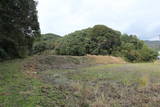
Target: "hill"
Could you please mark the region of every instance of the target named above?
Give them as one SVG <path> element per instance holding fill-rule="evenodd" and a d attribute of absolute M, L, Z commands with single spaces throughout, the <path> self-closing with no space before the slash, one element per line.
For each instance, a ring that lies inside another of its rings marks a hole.
<path fill-rule="evenodd" d="M 46 33 L 48 34 L 42 34 L 41 36 L 41 40 L 46 41 L 55 41 L 60 38 L 63 38 L 59 35 L 51 33 Z"/>
<path fill-rule="evenodd" d="M 122 34 L 122 33 L 118 31 L 108 27 L 104 25 L 96 25 L 91 28 L 84 29 L 77 31 L 74 32 L 67 35 L 66 35 L 56 43 L 55 52 L 58 55 L 66 55 L 77 56 L 81 56 L 89 54 L 94 55 L 104 55 L 115 56 L 124 57 L 127 61 L 134 62 L 147 62 L 155 60 L 157 57 L 158 53 L 147 47 L 142 40 L 138 39 L 136 35 L 132 35 Z"/>
<path fill-rule="evenodd" d="M 145 41 L 145 42 L 149 48 L 151 48 L 157 51 L 160 51 L 160 41 Z"/>

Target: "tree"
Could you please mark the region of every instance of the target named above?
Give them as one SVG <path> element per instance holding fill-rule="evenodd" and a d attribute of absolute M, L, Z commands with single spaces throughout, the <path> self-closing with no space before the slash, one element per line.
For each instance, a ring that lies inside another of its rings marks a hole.
<path fill-rule="evenodd" d="M 5 51 L 5 53 L 7 53 L 9 57 L 13 58 L 16 57 L 23 57 L 29 54 L 30 50 L 31 51 L 34 39 L 34 38 L 40 34 L 40 30 L 38 21 L 37 16 L 37 12 L 36 8 L 37 2 L 36 2 L 32 0 L 1 0 L 0 3 L 0 14 L 1 12 L 0 21 L 0 46 L 1 50 Z"/>
<path fill-rule="evenodd" d="M 123 54 L 123 58 L 124 56 L 128 61 L 133 62 L 143 62 L 152 61 L 156 59 L 158 55 L 157 52 L 154 51 L 146 46 L 143 41 L 139 40 L 135 35 L 130 35 L 130 36 L 126 34 L 123 34 L 121 37 L 121 43 L 120 50 L 121 48 L 120 52 L 122 56 Z"/>
<path fill-rule="evenodd" d="M 84 29 L 86 30 L 77 31 L 68 35 L 67 35 L 58 41 L 56 48 L 56 53 L 62 55 L 66 55 L 81 56 L 87 54 L 88 46 L 88 31 L 89 33 L 90 29 Z"/>
<path fill-rule="evenodd" d="M 116 50 L 116 46 L 117 48 L 120 44 L 120 37 L 121 33 L 117 31 L 111 29 L 104 25 L 95 25 L 92 29 L 92 30 L 89 36 L 91 40 L 91 42 L 93 45 L 94 46 L 90 48 L 92 48 L 92 52 L 89 53 L 93 54 L 97 54 L 106 55 L 106 54 L 111 55 L 114 50 Z"/>
<path fill-rule="evenodd" d="M 147 47 L 147 45 L 142 46 L 144 47 L 138 52 L 141 54 L 141 60 L 146 62 L 149 61 L 155 61 L 153 60 L 157 59 L 158 53 L 155 51 Z"/>
<path fill-rule="evenodd" d="M 34 44 L 33 45 L 33 54 L 38 54 L 48 50 L 54 50 L 54 49 L 56 45 L 56 41 L 60 39 L 61 38 L 63 38 L 61 36 L 54 34 L 48 33 L 50 34 L 43 34 L 35 40 Z"/>
<path fill-rule="evenodd" d="M 123 57 L 128 61 L 131 62 L 142 62 L 151 61 L 155 60 L 158 54 L 157 53 L 146 46 L 143 41 L 138 39 L 136 35 L 132 35 L 122 34 L 120 32 L 107 27 L 108 26 L 102 25 L 97 25 L 92 28 L 85 29 L 78 31 L 72 33 L 65 36 L 58 41 L 56 47 L 56 53 L 59 55 L 75 55 L 77 56 L 89 54 L 98 55 L 111 55 Z"/>
<path fill-rule="evenodd" d="M 115 52 L 118 46 L 119 46 L 121 42 L 120 41 L 120 37 L 121 33 L 105 26 L 103 25 L 97 25 L 92 28 L 85 29 L 78 31 L 75 32 L 65 36 L 65 37 L 60 40 L 58 46 L 57 44 L 56 50 L 57 54 L 68 55 L 83 55 L 87 54 L 102 55 L 111 55 L 114 50 Z"/>

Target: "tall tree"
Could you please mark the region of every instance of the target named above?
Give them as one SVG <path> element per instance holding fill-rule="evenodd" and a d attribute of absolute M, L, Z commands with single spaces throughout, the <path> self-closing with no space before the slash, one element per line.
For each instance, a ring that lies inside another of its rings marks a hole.
<path fill-rule="evenodd" d="M 101 55 L 105 54 L 104 55 L 106 54 L 111 55 L 113 51 L 113 49 L 114 51 L 116 47 L 120 45 L 120 37 L 121 33 L 118 31 L 116 31 L 104 25 L 95 25 L 92 29 L 92 30 L 89 36 L 90 36 L 92 44 L 93 44 L 91 48 L 92 50 L 91 54 L 103 54 Z"/>
<path fill-rule="evenodd" d="M 2 52 L 7 53 L 7 56 L 12 57 L 23 57 L 28 54 L 32 47 L 33 42 L 35 37 L 39 35 L 40 34 L 40 30 L 37 16 L 37 12 L 36 8 L 37 2 L 36 2 L 33 0 L 1 0 L 0 3 L 0 55 L 1 53 L 0 57 L 4 57 L 2 56 Z"/>

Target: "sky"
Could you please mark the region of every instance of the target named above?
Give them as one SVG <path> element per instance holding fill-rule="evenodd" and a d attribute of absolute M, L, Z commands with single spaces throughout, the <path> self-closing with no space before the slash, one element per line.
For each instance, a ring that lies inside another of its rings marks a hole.
<path fill-rule="evenodd" d="M 90 27 L 93 27 L 94 25 L 101 24 L 105 25 L 116 30 L 118 30 L 124 33 L 137 35 L 140 39 L 147 40 L 157 40 L 160 33 L 160 0 L 37 0 L 38 2 L 38 8 L 37 6 L 39 20 L 42 34 L 43 33 L 54 33 L 63 36 L 72 32 Z"/>

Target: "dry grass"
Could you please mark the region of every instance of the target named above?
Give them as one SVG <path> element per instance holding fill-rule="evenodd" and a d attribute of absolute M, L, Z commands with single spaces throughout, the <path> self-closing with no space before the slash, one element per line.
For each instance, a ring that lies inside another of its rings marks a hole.
<path fill-rule="evenodd" d="M 139 87 L 147 87 L 149 85 L 150 81 L 149 75 L 145 74 L 139 79 L 138 84 L 139 82 Z"/>
<path fill-rule="evenodd" d="M 90 103 L 91 107 L 108 107 L 109 105 L 108 106 L 107 101 L 105 97 L 105 93 L 101 93 L 101 95 L 97 97 L 96 96 L 95 103 L 94 101 L 91 105 Z"/>
<path fill-rule="evenodd" d="M 100 64 L 124 64 L 127 62 L 122 59 L 123 58 L 110 56 L 105 56 L 97 55 L 99 56 L 95 55 L 88 55 L 86 56 L 93 60 L 92 64 L 93 63 Z"/>
<path fill-rule="evenodd" d="M 65 99 L 61 105 L 65 107 L 122 107 L 139 106 L 137 107 L 145 106 L 149 106 L 153 105 L 159 107 L 160 95 L 159 96 L 160 90 L 160 67 L 158 63 L 147 63 L 135 64 L 127 63 L 122 59 L 117 57 L 107 56 L 102 56 L 88 55 L 83 57 L 73 56 L 44 56 L 46 57 L 41 56 L 37 61 L 39 65 L 35 67 L 35 66 L 29 67 L 34 69 L 28 69 L 33 72 L 34 70 L 38 71 L 39 69 L 44 72 L 38 72 L 37 75 L 41 77 L 42 81 L 46 83 L 51 85 L 56 86 L 56 91 L 58 90 L 63 93 L 67 93 L 64 96 L 60 97 L 58 92 L 57 96 L 58 100 L 54 99 L 51 101 L 58 101 L 61 99 Z M 45 88 L 44 92 L 46 93 L 45 95 L 51 98 L 57 95 L 50 96 L 47 92 L 51 92 L 55 88 Z M 56 104 L 56 106 L 60 106 L 60 104 Z M 157 83 L 159 85 L 153 85 Z M 25 95 L 26 93 L 21 92 Z M 48 101 L 44 104 L 49 103 Z"/>
<path fill-rule="evenodd" d="M 160 60 L 157 60 L 153 63 L 156 64 L 160 64 Z"/>

